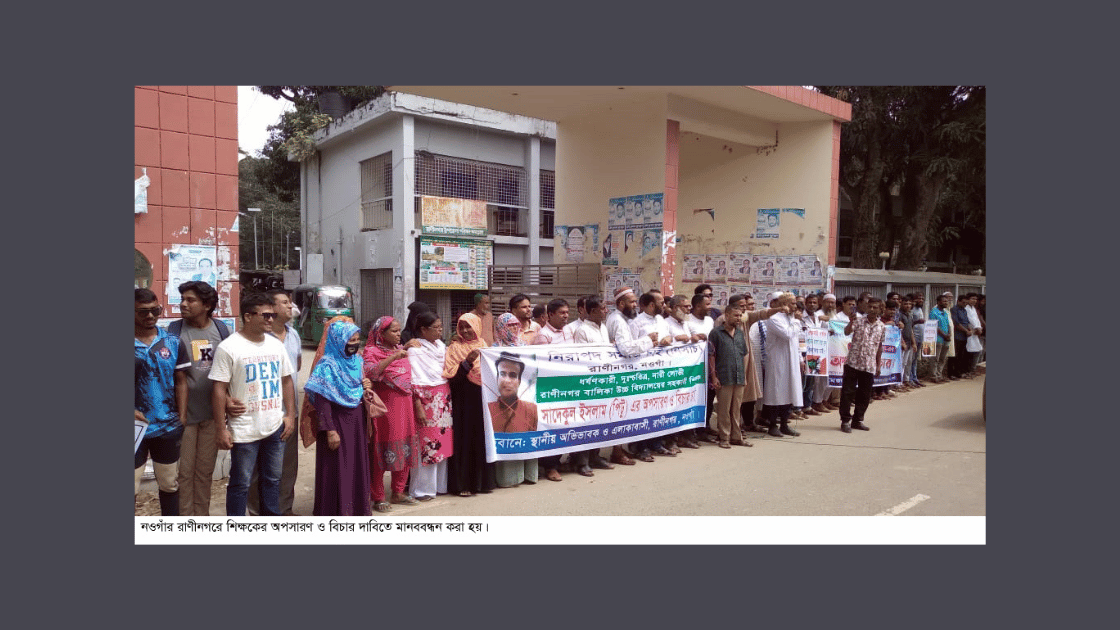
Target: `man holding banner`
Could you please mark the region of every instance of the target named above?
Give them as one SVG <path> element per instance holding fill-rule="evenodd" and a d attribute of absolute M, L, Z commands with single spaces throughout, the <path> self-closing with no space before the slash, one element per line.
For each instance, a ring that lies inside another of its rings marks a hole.
<path fill-rule="evenodd" d="M 880 298 L 870 297 L 865 304 L 866 316 L 854 312 L 844 330 L 844 335 L 853 335 L 844 367 L 840 406 L 841 432 L 850 433 L 853 428 L 866 431 L 870 429 L 863 422 L 865 412 L 870 403 L 874 378 L 879 374 L 882 351 L 882 343 L 887 329 L 881 320 L 883 302 Z M 851 411 L 853 399 L 855 405 L 854 416 Z"/>
<path fill-rule="evenodd" d="M 652 349 L 659 340 L 657 332 L 651 332 L 646 335 L 634 338 L 629 322 L 637 316 L 636 308 L 637 298 L 632 288 L 627 286 L 622 286 L 615 290 L 616 310 L 609 315 L 606 322 L 608 335 L 611 343 L 615 344 L 618 353 L 625 357 L 633 357 Z M 636 453 L 636 458 L 645 462 L 653 462 L 654 458 L 649 449 Z M 615 451 L 612 455 L 612 461 L 626 457 L 621 446 L 616 446 Z"/>

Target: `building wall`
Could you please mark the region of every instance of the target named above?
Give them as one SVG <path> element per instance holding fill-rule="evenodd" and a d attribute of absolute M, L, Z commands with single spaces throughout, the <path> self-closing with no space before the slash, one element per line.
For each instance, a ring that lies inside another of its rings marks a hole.
<path fill-rule="evenodd" d="M 148 213 L 135 215 L 135 246 L 152 264 L 153 279 L 152 289 L 165 304 L 168 278 L 167 257 L 169 246 L 177 244 L 217 245 L 218 272 L 228 274 L 230 281 L 218 281 L 219 304 L 216 315 L 235 316 L 239 299 L 238 266 L 238 232 L 231 232 L 238 210 L 237 86 L 135 86 L 135 178 L 141 177 L 144 167 L 151 182 L 148 188 Z M 165 316 L 178 316 L 177 305 L 165 310 Z"/>
<path fill-rule="evenodd" d="M 323 253 L 323 283 L 342 283 L 353 290 L 356 304 L 362 304 L 361 269 L 392 269 L 401 282 L 394 290 L 394 304 L 389 308 L 397 316 L 403 316 L 406 305 L 415 299 L 414 287 L 416 282 L 414 249 L 420 226 L 410 224 L 415 200 L 407 197 L 402 185 L 406 177 L 415 187 L 413 155 L 406 155 L 404 137 L 411 123 L 413 150 L 508 165 L 526 167 L 528 137 L 457 125 L 411 116 L 389 114 L 382 120 L 371 122 L 333 141 L 314 158 L 308 160 L 302 169 L 303 185 L 304 247 L 308 254 Z M 361 191 L 360 162 L 392 151 L 394 221 L 391 229 L 361 231 Z M 495 263 L 500 264 L 529 264 L 529 239 L 497 237 L 505 243 L 495 246 Z M 555 170 L 555 143 L 542 141 L 540 149 L 540 169 Z M 542 247 L 539 252 L 542 264 L 552 261 L 550 248 Z"/>
<path fill-rule="evenodd" d="M 629 102 L 624 105 L 592 111 L 584 115 L 558 121 L 556 148 L 556 225 L 577 225 L 598 224 L 600 245 L 607 234 L 609 199 L 665 191 L 666 139 L 666 98 L 662 96 Z M 655 286 L 660 260 L 660 248 L 641 258 L 640 247 L 620 254 L 619 267 L 643 268 L 642 286 Z M 602 262 L 601 247 L 585 249 L 584 262 Z M 557 240 L 554 244 L 554 258 L 563 262 L 564 254 Z"/>
<path fill-rule="evenodd" d="M 778 146 L 770 152 L 720 139 L 688 133 L 681 133 L 680 146 L 678 225 L 679 238 L 675 275 L 680 278 L 684 255 L 712 253 L 748 252 L 754 254 L 814 254 L 827 266 L 829 258 L 829 231 L 831 204 L 833 131 L 831 122 L 817 123 L 787 123 L 780 125 Z M 792 213 L 781 213 L 779 239 L 753 239 L 759 208 L 800 208 L 805 210 L 804 219 Z M 678 291 L 691 293 L 696 283 L 678 283 Z M 707 213 L 692 214 L 693 209 L 714 208 L 714 219 Z"/>

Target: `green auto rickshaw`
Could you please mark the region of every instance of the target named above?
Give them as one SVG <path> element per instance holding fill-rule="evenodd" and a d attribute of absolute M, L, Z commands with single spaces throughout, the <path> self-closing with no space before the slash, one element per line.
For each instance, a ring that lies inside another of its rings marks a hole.
<path fill-rule="evenodd" d="M 353 295 L 349 287 L 338 285 L 302 284 L 292 290 L 292 302 L 300 311 L 293 324 L 297 330 L 302 342 L 309 344 L 318 344 L 322 334 L 324 323 L 337 316 L 347 316 L 354 319 Z"/>

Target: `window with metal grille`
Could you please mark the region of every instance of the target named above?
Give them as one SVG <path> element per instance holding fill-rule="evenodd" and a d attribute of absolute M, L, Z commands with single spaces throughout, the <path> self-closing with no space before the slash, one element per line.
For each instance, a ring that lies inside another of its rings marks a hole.
<path fill-rule="evenodd" d="M 524 237 L 528 235 L 528 222 L 526 200 L 527 180 L 524 168 L 434 154 L 419 150 L 416 155 L 416 196 L 426 195 L 479 200 L 487 202 L 488 220 L 488 229 L 491 234 Z"/>
<path fill-rule="evenodd" d="M 392 205 L 392 165 L 391 152 L 360 162 L 361 182 L 361 231 L 371 230 L 388 229 L 393 226 Z"/>
<path fill-rule="evenodd" d="M 555 172 L 542 169 L 539 173 L 540 183 L 541 199 L 540 203 L 541 209 L 540 232 L 540 238 L 545 239 L 552 239 L 554 235 L 555 199 Z"/>

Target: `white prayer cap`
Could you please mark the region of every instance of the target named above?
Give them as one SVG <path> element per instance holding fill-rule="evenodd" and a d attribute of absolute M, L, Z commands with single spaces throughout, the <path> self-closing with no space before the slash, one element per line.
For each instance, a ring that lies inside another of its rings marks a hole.
<path fill-rule="evenodd" d="M 768 302 L 772 302 L 781 298 L 785 294 L 781 291 L 772 291 L 768 296 Z"/>
<path fill-rule="evenodd" d="M 821 298 L 824 299 L 829 299 L 836 300 L 836 296 L 835 295 L 831 293 L 827 293 Z"/>
<path fill-rule="evenodd" d="M 614 293 L 614 297 L 616 301 L 621 298 L 628 294 L 634 295 L 633 289 L 629 287 L 623 286 L 616 289 Z"/>

